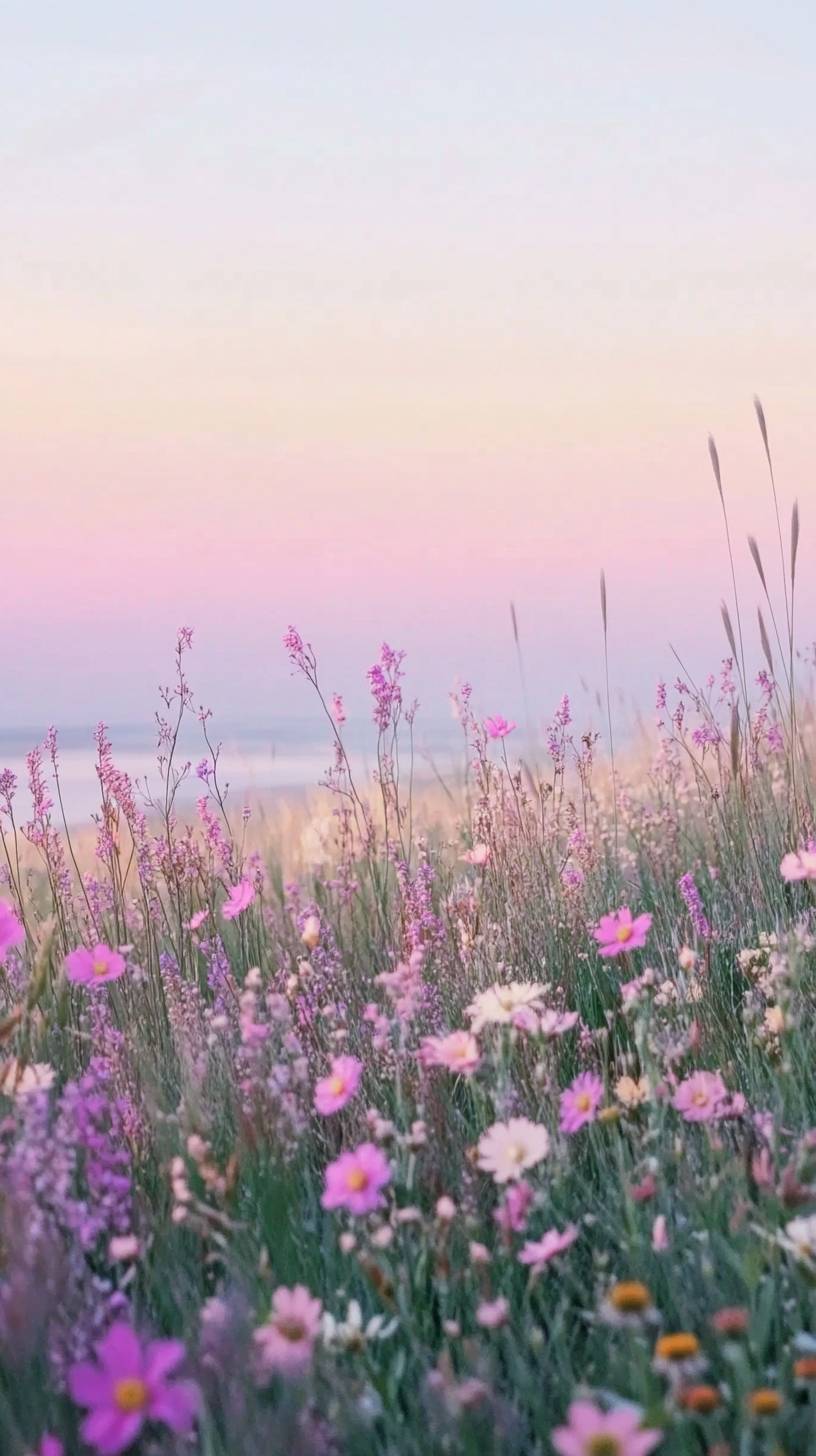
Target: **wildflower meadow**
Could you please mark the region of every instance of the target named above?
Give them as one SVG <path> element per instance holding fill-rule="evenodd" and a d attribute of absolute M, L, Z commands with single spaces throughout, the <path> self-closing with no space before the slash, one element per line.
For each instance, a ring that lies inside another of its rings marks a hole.
<path fill-rule="evenodd" d="M 816 842 L 811 651 L 797 645 L 795 610 L 799 518 L 795 508 L 767 559 L 752 539 L 760 617 L 730 594 L 722 609 L 726 658 L 703 683 L 676 667 L 657 688 L 654 727 L 645 747 L 626 742 L 607 693 L 598 729 L 576 725 L 566 697 L 537 736 L 522 732 L 523 701 L 480 705 L 478 681 L 452 694 L 461 737 L 461 774 L 420 813 L 410 661 L 384 644 L 369 672 L 373 773 L 363 779 L 344 742 L 346 713 L 328 665 L 294 625 L 269 650 L 287 653 L 297 688 L 326 724 L 331 841 L 325 864 L 293 876 L 251 836 L 252 808 L 233 801 L 221 779 L 217 729 L 192 689 L 193 634 L 184 628 L 157 715 L 157 772 L 149 792 L 117 767 L 115 741 L 101 723 L 94 742 L 100 801 L 89 839 L 63 816 L 57 731 L 29 753 L 27 784 L 0 774 L 0 1451 L 3 1456 L 367 1456 L 505 1453 L 509 1456 L 811 1456 L 816 1449 Z M 606 644 L 615 598 L 602 579 L 598 639 Z M 716 507 L 728 531 L 727 496 L 712 443 Z M 188 762 L 180 746 L 190 728 L 201 736 L 201 760 Z"/>

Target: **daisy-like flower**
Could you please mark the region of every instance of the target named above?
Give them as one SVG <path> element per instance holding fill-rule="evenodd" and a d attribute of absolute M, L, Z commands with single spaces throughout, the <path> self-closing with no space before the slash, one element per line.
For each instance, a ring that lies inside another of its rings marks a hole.
<path fill-rule="evenodd" d="M 326 1168 L 324 1191 L 321 1200 L 323 1208 L 328 1210 L 343 1208 L 355 1215 L 364 1215 L 383 1206 L 384 1200 L 381 1190 L 391 1181 L 391 1168 L 384 1154 L 374 1143 L 364 1142 L 353 1151 L 343 1153 Z"/>
<path fill-rule="evenodd" d="M 788 882 L 796 882 L 806 880 L 816 880 L 816 851 L 809 849 L 799 851 L 786 854 L 780 864 L 780 872 L 783 879 Z"/>
<path fill-rule="evenodd" d="M 49 1063 L 40 1063 L 22 1064 L 14 1057 L 0 1067 L 0 1092 L 20 1102 L 33 1093 L 49 1090 L 54 1083 L 56 1075 L 54 1068 Z"/>
<path fill-rule="evenodd" d="M 470 1076 L 477 1070 L 480 1063 L 480 1056 L 478 1044 L 473 1034 L 463 1030 L 455 1030 L 442 1037 L 427 1036 L 423 1039 L 419 1057 L 425 1067 L 443 1067 L 456 1074 Z"/>
<path fill-rule="evenodd" d="M 560 1119 L 559 1124 L 561 1131 L 571 1135 L 596 1119 L 598 1109 L 603 1097 L 603 1083 L 595 1073 L 585 1072 L 576 1077 L 571 1085 L 560 1095 Z"/>
<path fill-rule="evenodd" d="M 88 1410 L 80 1431 L 83 1441 L 103 1456 L 116 1456 L 134 1443 L 147 1422 L 166 1426 L 176 1434 L 185 1435 L 191 1430 L 200 1406 L 198 1386 L 189 1381 L 168 1379 L 185 1358 L 185 1347 L 177 1340 L 156 1340 L 143 1344 L 129 1325 L 120 1321 L 111 1326 L 96 1348 L 96 1362 L 82 1362 L 71 1367 L 68 1373 L 68 1389 L 74 1402 Z"/>
<path fill-rule="evenodd" d="M 317 1112 L 324 1116 L 330 1115 L 342 1109 L 356 1094 L 359 1089 L 363 1072 L 362 1063 L 354 1056 L 342 1056 L 332 1059 L 330 1074 L 317 1083 L 314 1095 L 314 1106 Z"/>
<path fill-rule="evenodd" d="M 534 1273 L 538 1273 L 554 1258 L 566 1251 L 578 1238 L 578 1227 L 571 1223 L 562 1232 L 554 1228 L 548 1230 L 538 1241 L 527 1241 L 518 1254 L 518 1262 L 531 1267 Z"/>
<path fill-rule="evenodd" d="M 516 1013 L 525 1007 L 537 1012 L 541 1010 L 545 987 L 539 983 L 527 983 L 514 981 L 506 984 L 495 984 L 485 991 L 478 994 L 465 1011 L 471 1022 L 471 1031 L 476 1035 L 487 1025 L 493 1024 L 506 1025 L 512 1024 Z"/>
<path fill-rule="evenodd" d="M 269 1320 L 254 1332 L 254 1343 L 260 1374 L 279 1373 L 288 1378 L 300 1377 L 311 1364 L 314 1346 L 321 1328 L 322 1305 L 304 1285 L 297 1285 L 292 1288 L 280 1287 L 274 1291 Z"/>
<path fill-rule="evenodd" d="M 664 1334 L 657 1339 L 654 1352 L 653 1367 L 658 1371 L 664 1374 L 673 1382 L 686 1383 L 705 1368 L 706 1362 L 701 1353 L 699 1339 L 691 1332 L 682 1331 Z"/>
<path fill-rule="evenodd" d="M 348 1305 L 345 1320 L 339 1321 L 329 1311 L 323 1314 L 321 1330 L 323 1343 L 330 1349 L 337 1348 L 348 1351 L 363 1351 L 367 1344 L 379 1342 L 390 1338 L 398 1328 L 398 1318 L 387 1320 L 384 1314 L 373 1315 L 368 1321 L 364 1322 L 361 1308 L 358 1302 L 352 1298 Z"/>
<path fill-rule="evenodd" d="M 592 933 L 598 944 L 599 954 L 603 957 L 610 958 L 642 948 L 645 944 L 652 921 L 652 916 L 647 912 L 633 918 L 631 910 L 625 906 L 602 917 Z"/>
<path fill-rule="evenodd" d="M 125 968 L 125 958 L 117 951 L 103 944 L 99 944 L 90 950 L 84 947 L 77 948 L 66 956 L 65 962 L 66 979 L 76 984 L 96 986 L 117 980 L 123 975 Z"/>
<path fill-rule="evenodd" d="M 641 1328 L 644 1322 L 653 1322 L 657 1316 L 649 1287 L 640 1281 L 634 1280 L 625 1280 L 612 1285 L 606 1294 L 600 1306 L 600 1314 L 606 1324 L 614 1327 L 631 1328 Z"/>
<path fill-rule="evenodd" d="M 649 1100 L 651 1091 L 649 1080 L 645 1076 L 637 1080 L 629 1076 L 623 1076 L 615 1083 L 615 1095 L 622 1105 L 629 1110 L 635 1109 Z"/>
<path fill-rule="evenodd" d="M 569 1424 L 553 1430 L 550 1437 L 552 1445 L 558 1456 L 648 1456 L 662 1440 L 662 1432 L 654 1429 L 643 1429 L 641 1425 L 642 1413 L 636 1408 L 624 1405 L 605 1413 L 595 1402 L 580 1400 L 570 1404 L 567 1415 Z"/>
<path fill-rule="evenodd" d="M 486 718 L 484 721 L 484 729 L 490 739 L 503 739 L 515 730 L 517 724 L 513 721 L 506 720 L 500 713 Z"/>
<path fill-rule="evenodd" d="M 0 900 L 0 965 L 4 962 L 7 951 L 21 945 L 25 939 L 25 931 L 13 907 L 6 902 Z"/>
<path fill-rule="evenodd" d="M 812 1263 L 816 1258 L 816 1214 L 805 1217 L 797 1217 L 789 1221 L 785 1226 L 784 1233 L 780 1240 L 787 1249 L 803 1262 Z"/>
<path fill-rule="evenodd" d="M 707 1122 L 718 1119 L 727 1110 L 729 1102 L 727 1089 L 719 1074 L 706 1071 L 694 1072 L 679 1084 L 672 1100 L 672 1105 L 683 1117 L 686 1122 Z"/>
<path fill-rule="evenodd" d="M 239 883 L 229 888 L 228 896 L 221 908 L 222 917 L 228 921 L 232 921 L 245 911 L 253 901 L 255 897 L 255 888 L 250 880 L 243 878 Z"/>
<path fill-rule="evenodd" d="M 550 1139 L 546 1128 L 525 1118 L 514 1118 L 505 1123 L 496 1123 L 482 1135 L 478 1145 L 478 1165 L 483 1171 L 491 1173 L 496 1184 L 502 1184 L 519 1179 L 525 1171 L 535 1166 L 547 1156 L 550 1148 Z"/>

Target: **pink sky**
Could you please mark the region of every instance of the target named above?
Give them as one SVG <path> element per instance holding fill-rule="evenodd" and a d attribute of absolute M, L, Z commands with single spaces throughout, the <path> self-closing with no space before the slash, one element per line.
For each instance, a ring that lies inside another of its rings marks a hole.
<path fill-rule="evenodd" d="M 13 686 L 5 722 L 114 720 L 148 715 L 180 622 L 197 626 L 195 681 L 200 693 L 231 719 L 302 711 L 278 644 L 290 619 L 319 646 L 330 687 L 359 682 L 382 637 L 408 648 L 419 693 L 436 713 L 456 673 L 474 678 L 485 709 L 519 709 L 507 603 L 517 602 L 536 709 L 548 713 L 563 689 L 601 680 L 597 572 L 608 572 L 614 683 L 647 701 L 657 672 L 673 673 L 669 639 L 701 674 L 722 652 L 718 605 L 730 583 L 705 438 L 712 428 L 720 446 L 753 646 L 757 591 L 744 536 L 754 530 L 775 572 L 774 523 L 750 398 L 758 390 L 768 412 L 785 511 L 798 493 L 803 513 L 801 625 L 806 642 L 816 602 L 810 480 L 813 445 L 813 197 L 802 140 L 807 92 L 800 18 L 729 5 L 669 23 L 637 5 L 623 20 L 602 8 L 588 27 L 571 18 L 545 31 L 533 6 L 519 5 L 498 36 L 485 30 L 489 7 L 445 17 L 423 4 L 404 23 L 353 5 L 347 30 L 313 48 L 307 19 L 290 16 L 273 40 L 260 7 L 247 4 L 242 44 L 207 5 L 194 49 L 148 5 L 138 35 L 97 7 L 86 37 L 42 39 L 21 21 L 12 24 L 5 56 L 39 84 L 12 90 L 4 259 L 0 272 L 5 661 Z"/>

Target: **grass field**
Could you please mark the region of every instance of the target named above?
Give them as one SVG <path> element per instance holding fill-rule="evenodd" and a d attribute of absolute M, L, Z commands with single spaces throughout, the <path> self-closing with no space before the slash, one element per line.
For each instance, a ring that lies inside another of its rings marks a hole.
<path fill-rule="evenodd" d="M 179 634 L 175 680 L 158 717 L 162 793 L 145 806 L 98 731 L 99 819 L 75 841 L 60 822 L 56 737 L 29 758 L 30 815 L 8 773 L 0 778 L 3 878 L 0 930 L 0 1450 L 4 1456 L 190 1452 L 210 1456 L 340 1453 L 558 1453 L 563 1456 L 727 1455 L 816 1452 L 816 961 L 811 728 L 791 626 L 798 522 L 795 518 L 778 642 L 762 624 L 761 670 L 747 673 L 738 610 L 724 612 L 731 653 L 708 682 L 659 687 L 654 751 L 634 763 L 575 726 L 564 699 L 534 754 L 504 717 L 477 718 L 466 687 L 456 701 L 462 732 L 462 783 L 423 807 L 413 792 L 407 664 L 386 647 L 369 673 L 378 767 L 375 783 L 356 783 L 343 747 L 343 704 L 324 698 L 314 652 L 291 628 L 284 645 L 325 719 L 333 758 L 320 810 L 320 855 L 282 854 L 223 798 L 210 722 L 197 770 L 178 761 L 179 733 L 194 704 L 187 678 L 191 634 Z M 197 819 L 187 823 L 174 805 L 181 779 L 197 771 L 202 786 Z"/>

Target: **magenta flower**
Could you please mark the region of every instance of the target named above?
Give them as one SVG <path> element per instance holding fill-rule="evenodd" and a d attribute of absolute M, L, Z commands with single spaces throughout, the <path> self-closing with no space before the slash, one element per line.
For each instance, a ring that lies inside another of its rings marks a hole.
<path fill-rule="evenodd" d="M 574 1224 L 570 1224 L 561 1232 L 554 1228 L 547 1231 L 540 1240 L 526 1242 L 517 1256 L 520 1263 L 531 1266 L 535 1272 L 539 1272 L 545 1265 L 572 1245 L 578 1237 L 578 1229 Z"/>
<path fill-rule="evenodd" d="M 64 1445 L 60 1438 L 50 1433 L 44 1433 L 34 1456 L 64 1456 Z"/>
<path fill-rule="evenodd" d="M 494 739 L 502 739 L 510 734 L 517 726 L 515 722 L 506 720 L 502 715 L 494 715 L 484 719 L 484 728 L 489 738 Z"/>
<path fill-rule="evenodd" d="M 361 1062 L 354 1056 L 343 1056 L 332 1059 L 330 1074 L 317 1083 L 314 1095 L 314 1106 L 317 1112 L 324 1116 L 328 1116 L 342 1109 L 356 1094 L 360 1086 L 363 1068 Z"/>
<path fill-rule="evenodd" d="M 384 1205 L 384 1200 L 381 1191 L 391 1180 L 391 1168 L 385 1156 L 377 1146 L 370 1142 L 364 1142 L 353 1151 L 343 1153 L 326 1167 L 324 1191 L 321 1200 L 324 1209 L 344 1208 L 354 1215 L 364 1215 Z"/>
<path fill-rule="evenodd" d="M 598 1108 L 603 1096 L 603 1083 L 595 1073 L 585 1072 L 576 1077 L 570 1087 L 560 1095 L 560 1130 L 570 1135 L 574 1134 L 583 1126 L 595 1120 Z"/>
<path fill-rule="evenodd" d="M 228 897 L 221 908 L 221 913 L 224 919 L 230 921 L 236 918 L 252 903 L 255 897 L 255 889 L 251 882 L 244 877 L 238 884 L 230 887 Z"/>
<path fill-rule="evenodd" d="M 102 1456 L 116 1456 L 136 1440 L 147 1421 L 163 1424 L 179 1435 L 191 1430 L 200 1407 L 200 1392 L 193 1382 L 181 1380 L 169 1381 L 168 1377 L 185 1357 L 184 1344 L 174 1340 L 155 1340 L 143 1344 L 128 1323 L 118 1322 L 111 1327 L 96 1348 L 97 1361 L 76 1363 L 68 1372 L 68 1388 L 73 1401 L 89 1410 L 81 1426 L 81 1437 Z"/>
<path fill-rule="evenodd" d="M 592 932 L 598 944 L 599 954 L 604 957 L 613 957 L 644 947 L 653 917 L 648 913 L 644 913 L 634 918 L 629 907 L 623 907 L 617 911 L 604 915 Z"/>
<path fill-rule="evenodd" d="M 729 1107 L 729 1099 L 727 1089 L 719 1074 L 706 1071 L 696 1071 L 686 1078 L 680 1083 L 672 1100 L 672 1105 L 683 1117 L 686 1122 L 707 1122 L 715 1120 L 726 1113 Z"/>
<path fill-rule="evenodd" d="M 87 985 L 100 985 L 119 979 L 125 971 L 125 958 L 117 951 L 103 944 L 98 944 L 92 950 L 81 946 L 68 954 L 65 959 L 66 978 L 73 983 Z"/>
<path fill-rule="evenodd" d="M 569 1425 L 556 1428 L 550 1435 L 552 1446 L 559 1456 L 600 1456 L 647 1456 L 662 1441 L 662 1432 L 652 1429 L 640 1429 L 641 1413 L 631 1407 L 620 1407 L 607 1413 L 591 1401 L 575 1401 L 569 1406 L 568 1417 Z"/>
<path fill-rule="evenodd" d="M 12 906 L 0 900 L 0 964 L 4 963 L 6 951 L 23 943 L 25 936 L 25 931 Z"/>

